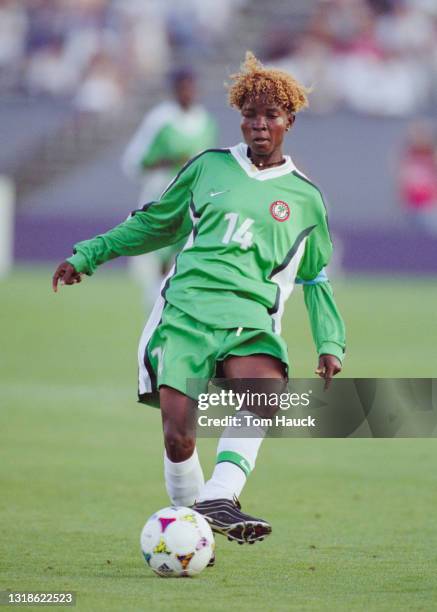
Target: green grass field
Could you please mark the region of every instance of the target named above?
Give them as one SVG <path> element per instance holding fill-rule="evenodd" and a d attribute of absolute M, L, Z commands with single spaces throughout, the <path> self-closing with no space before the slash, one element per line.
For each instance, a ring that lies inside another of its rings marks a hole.
<path fill-rule="evenodd" d="M 62 289 L 59 295 L 50 294 L 51 269 L 22 269 L 0 285 L 0 377 L 0 478 L 0 590 L 76 591 L 77 609 L 94 611 L 307 610 L 349 611 L 362 610 L 437 610 L 436 485 L 436 441 L 431 439 L 372 440 L 268 439 L 262 448 L 257 467 L 242 496 L 243 508 L 271 520 L 274 532 L 267 542 L 244 548 L 217 537 L 217 566 L 190 580 L 158 579 L 146 568 L 139 552 L 139 532 L 151 512 L 168 504 L 162 479 L 162 446 L 159 413 L 135 403 L 137 340 L 143 324 L 140 293 L 121 272 L 101 272 L 78 287 Z M 336 295 L 348 327 L 348 351 L 344 373 L 348 376 L 436 376 L 436 284 L 425 280 L 345 280 L 336 284 Z M 316 361 L 299 289 L 287 312 L 285 328 L 295 376 L 311 377 Z M 207 476 L 213 466 L 215 441 L 202 439 L 198 445 Z"/>

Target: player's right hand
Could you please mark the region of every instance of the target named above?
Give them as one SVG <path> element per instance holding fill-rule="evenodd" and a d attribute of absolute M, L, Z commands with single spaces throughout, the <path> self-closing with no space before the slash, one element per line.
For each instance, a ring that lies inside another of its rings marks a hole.
<path fill-rule="evenodd" d="M 52 287 L 55 293 L 57 291 L 59 281 L 63 285 L 72 285 L 81 282 L 81 274 L 77 272 L 73 265 L 66 261 L 63 261 L 57 268 L 53 276 L 52 281 Z"/>

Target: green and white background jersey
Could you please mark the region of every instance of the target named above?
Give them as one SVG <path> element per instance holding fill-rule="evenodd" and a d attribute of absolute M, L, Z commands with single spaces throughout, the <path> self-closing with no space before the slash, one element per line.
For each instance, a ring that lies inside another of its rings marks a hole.
<path fill-rule="evenodd" d="M 201 105 L 194 105 L 185 110 L 176 101 L 164 101 L 146 114 L 140 126 L 129 143 L 123 156 L 122 164 L 124 170 L 127 175 L 139 178 L 143 184 L 141 198 L 143 203 L 152 199 L 156 199 L 177 171 L 192 157 L 204 149 L 215 145 L 216 137 L 216 126 L 214 121 L 207 111 Z M 163 168 L 155 167 L 162 162 L 173 164 Z"/>
<path fill-rule="evenodd" d="M 188 160 L 201 151 L 216 144 L 216 124 L 205 108 L 199 105 L 193 105 L 184 110 L 176 101 L 166 101 L 161 103 L 146 114 L 141 124 L 128 145 L 122 161 L 124 171 L 130 177 L 139 179 L 141 186 L 139 201 L 141 206 L 146 202 L 157 199 L 173 177 Z M 147 304 L 154 301 L 161 279 L 161 268 L 168 265 L 182 246 L 180 242 L 168 248 L 160 249 L 159 253 L 154 253 L 130 260 L 130 271 L 143 287 Z"/>
<path fill-rule="evenodd" d="M 323 200 L 319 190 L 298 172 L 289 156 L 282 166 L 259 170 L 253 165 L 247 155 L 247 145 L 240 144 L 229 149 L 208 150 L 194 158 L 184 166 L 157 202 L 151 202 L 120 225 L 103 235 L 75 245 L 75 256 L 69 259 L 78 271 L 92 274 L 98 265 L 119 255 L 134 255 L 155 250 L 185 238 L 185 245 L 163 285 L 162 292 L 143 335 L 142 342 L 144 347 L 159 320 L 166 301 L 201 322 L 213 328 L 252 328 L 273 330 L 279 333 L 285 301 L 294 289 L 296 278 L 305 283 L 305 299 L 318 352 L 334 354 L 342 359 L 344 348 L 344 326 L 333 299 L 332 292 L 323 271 L 330 258 L 332 247 Z"/>

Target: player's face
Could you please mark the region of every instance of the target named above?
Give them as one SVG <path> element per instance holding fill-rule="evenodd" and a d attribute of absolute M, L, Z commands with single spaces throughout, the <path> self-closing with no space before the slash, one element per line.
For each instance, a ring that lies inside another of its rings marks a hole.
<path fill-rule="evenodd" d="M 293 123 L 293 118 L 286 110 L 270 101 L 263 98 L 260 98 L 253 101 L 249 101 L 244 104 L 241 110 L 242 117 L 241 128 L 245 141 L 250 148 L 253 154 L 263 157 L 271 157 L 274 153 L 278 152 L 282 154 L 282 145 L 285 133 Z"/>

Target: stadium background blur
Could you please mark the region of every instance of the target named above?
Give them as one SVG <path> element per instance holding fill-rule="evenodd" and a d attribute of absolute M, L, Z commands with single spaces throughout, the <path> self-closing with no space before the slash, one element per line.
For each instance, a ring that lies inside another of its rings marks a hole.
<path fill-rule="evenodd" d="M 219 542 L 218 568 L 182 588 L 189 601 L 169 583 L 148 581 L 138 555 L 137 536 L 148 514 L 167 503 L 162 480 L 160 423 L 155 412 L 135 405 L 136 343 L 145 318 L 140 292 L 125 273 L 125 260 L 109 264 L 79 287 L 50 294 L 50 279 L 55 264 L 67 256 L 75 242 L 105 230 L 124 219 L 137 205 L 140 187 L 122 175 L 121 155 L 145 112 L 168 96 L 167 74 L 176 66 L 191 64 L 199 76 L 202 102 L 218 121 L 221 147 L 240 141 L 238 113 L 227 108 L 223 84 L 250 48 L 264 61 L 290 70 L 307 85 L 314 85 L 310 109 L 299 116 L 285 146 L 298 167 L 321 186 L 327 198 L 337 257 L 330 275 L 348 329 L 347 376 L 436 376 L 437 239 L 433 227 L 416 223 L 414 205 L 403 199 L 403 176 L 410 170 L 419 186 L 422 177 L 407 150 L 416 134 L 426 132 L 432 179 L 436 182 L 434 129 L 437 119 L 437 4 L 432 0 L 220 0 L 0 0 L 0 174 L 12 181 L 16 198 L 14 268 L 0 283 L 1 515 L 0 588 L 77 589 L 86 610 L 136 610 L 145 594 L 152 609 L 203 610 L 221 610 L 237 601 L 239 609 L 362 610 L 432 609 L 436 596 L 433 510 L 436 506 L 434 441 L 414 440 L 399 442 L 363 440 L 267 440 L 257 469 L 244 493 L 243 502 L 274 522 L 271 543 L 241 551 Z M 310 377 L 316 363 L 302 300 L 293 296 L 284 325 L 295 376 Z M 215 454 L 212 440 L 199 441 L 207 474 Z"/>
<path fill-rule="evenodd" d="M 121 175 L 120 154 L 145 111 L 167 96 L 166 74 L 176 65 L 191 64 L 199 74 L 204 105 L 216 116 L 220 129 L 220 146 L 229 146 L 239 140 L 238 115 L 227 108 L 223 84 L 231 71 L 237 68 L 247 48 L 254 50 L 263 60 L 290 70 L 307 85 L 314 85 L 310 110 L 300 117 L 287 145 L 298 167 L 322 187 L 330 204 L 329 215 L 345 270 L 379 272 L 435 272 L 435 242 L 426 235 L 414 235 L 410 216 L 402 208 L 399 194 L 398 161 L 411 121 L 420 116 L 435 122 L 437 93 L 437 5 L 431 0 L 373 0 L 293 1 L 225 0 L 219 3 L 206 0 L 170 1 L 142 0 L 34 0 L 30 1 L 2 0 L 0 4 L 0 130 L 3 146 L 0 152 L 0 172 L 11 177 L 17 189 L 17 220 L 16 253 L 17 259 L 38 260 L 59 259 L 72 242 L 119 221 L 135 206 L 139 187 Z"/>

